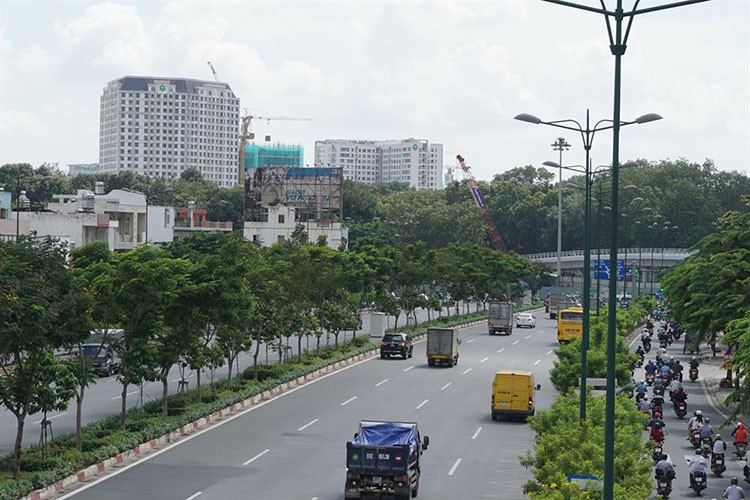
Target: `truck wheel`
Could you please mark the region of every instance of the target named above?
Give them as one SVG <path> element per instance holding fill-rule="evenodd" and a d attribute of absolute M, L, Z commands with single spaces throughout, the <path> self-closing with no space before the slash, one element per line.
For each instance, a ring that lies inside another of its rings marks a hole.
<path fill-rule="evenodd" d="M 381 359 L 385 359 L 386 357 L 386 355 L 382 353 L 381 352 L 380 357 Z"/>
<path fill-rule="evenodd" d="M 411 491 L 411 496 L 412 498 L 416 498 L 418 495 L 419 481 L 418 479 L 412 490 Z"/>
<path fill-rule="evenodd" d="M 429 359 L 428 362 L 428 366 L 433 367 L 434 367 L 434 361 L 431 359 Z"/>

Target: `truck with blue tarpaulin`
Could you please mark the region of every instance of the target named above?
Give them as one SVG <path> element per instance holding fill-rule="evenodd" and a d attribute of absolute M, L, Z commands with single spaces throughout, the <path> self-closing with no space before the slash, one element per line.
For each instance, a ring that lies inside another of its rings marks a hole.
<path fill-rule="evenodd" d="M 427 435 L 422 439 L 416 422 L 373 421 L 362 420 L 353 440 L 346 443 L 347 449 L 345 499 L 360 499 L 370 495 L 380 496 L 384 495 L 393 496 L 397 500 L 405 500 L 417 496 L 421 471 L 421 454 L 430 445 Z"/>

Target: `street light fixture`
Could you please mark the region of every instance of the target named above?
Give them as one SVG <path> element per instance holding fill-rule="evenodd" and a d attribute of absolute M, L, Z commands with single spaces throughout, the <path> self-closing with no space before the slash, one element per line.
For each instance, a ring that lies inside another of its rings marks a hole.
<path fill-rule="evenodd" d="M 582 328 L 582 356 L 581 397 L 580 420 L 584 422 L 586 415 L 586 376 L 584 372 L 587 368 L 586 352 L 589 344 L 590 314 L 590 245 L 591 205 L 590 201 L 591 193 L 592 175 L 590 157 L 590 152 L 596 132 L 610 129 L 614 129 L 618 133 L 621 126 L 633 124 L 641 124 L 662 119 L 661 115 L 650 113 L 640 116 L 632 121 L 621 122 L 618 108 L 614 120 L 605 119 L 599 120 L 591 129 L 590 122 L 590 112 L 587 108 L 586 115 L 585 129 L 578 121 L 570 119 L 551 121 L 544 121 L 534 115 L 527 113 L 518 114 L 514 118 L 520 121 L 535 124 L 543 124 L 580 133 L 585 151 L 585 174 L 586 186 L 584 214 L 584 273 L 583 277 L 584 285 L 583 323 Z M 558 276 L 560 266 L 561 228 L 559 224 L 558 229 Z M 559 212 L 561 212 L 561 191 L 558 195 Z M 613 161 L 613 171 L 617 172 L 618 164 Z M 616 197 L 613 197 L 613 206 L 616 206 Z M 562 170 L 560 170 L 560 185 L 562 178 Z M 613 259 L 616 264 L 616 254 Z M 559 163 L 562 164 L 562 156 Z M 616 224 L 613 228 L 616 232 Z"/>
<path fill-rule="evenodd" d="M 613 113 L 612 184 L 612 206 L 617 207 L 619 183 L 619 161 L 621 101 L 621 62 L 627 46 L 627 41 L 634 18 L 638 15 L 706 1 L 708 0 L 683 0 L 667 4 L 639 9 L 637 1 L 630 12 L 623 11 L 622 0 L 616 0 L 616 7 L 614 11 L 607 10 L 603 0 L 601 0 L 601 8 L 577 4 L 567 0 L 545 0 L 547 2 L 604 15 L 607 27 L 610 51 L 615 58 L 614 77 Z M 614 500 L 614 455 L 615 433 L 615 396 L 617 331 L 616 312 L 616 290 L 610 285 L 609 296 L 607 339 L 607 378 L 606 401 L 603 500 Z M 613 260 L 617 258 L 617 227 L 618 219 L 617 210 L 612 210 L 612 238 L 609 257 Z M 610 275 L 610 284 L 616 285 L 616 276 Z M 629 22 L 623 35 L 623 22 L 626 18 Z M 612 29 L 610 18 L 614 18 L 615 30 Z"/>

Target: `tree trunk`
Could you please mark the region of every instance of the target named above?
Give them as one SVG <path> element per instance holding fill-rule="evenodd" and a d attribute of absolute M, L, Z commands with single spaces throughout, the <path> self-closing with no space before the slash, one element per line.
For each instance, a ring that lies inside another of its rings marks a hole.
<path fill-rule="evenodd" d="M 232 367 L 234 363 L 234 357 L 232 351 L 230 350 L 227 357 L 228 361 L 228 370 L 227 381 L 228 385 L 231 385 L 232 375 Z"/>
<path fill-rule="evenodd" d="M 201 401 L 202 403 L 201 384 L 201 369 L 199 368 L 197 369 L 196 380 L 197 394 L 199 404 Z"/>
<path fill-rule="evenodd" d="M 75 440 L 76 444 L 76 448 L 80 453 L 82 450 L 82 409 L 83 401 L 84 397 L 85 385 L 81 384 L 79 387 L 79 391 L 76 395 L 76 435 Z"/>
<path fill-rule="evenodd" d="M 121 399 L 121 413 L 120 426 L 121 430 L 125 430 L 126 425 L 126 421 L 127 403 L 126 405 L 127 398 L 127 394 L 128 380 L 127 375 L 123 380 L 122 386 Z"/>
<path fill-rule="evenodd" d="M 260 348 L 260 334 L 258 334 L 256 338 L 255 346 L 255 351 L 253 355 L 253 368 L 254 378 L 257 382 L 258 378 L 258 359 Z"/>
<path fill-rule="evenodd" d="M 338 337 L 340 332 L 337 330 L 336 330 L 332 333 L 334 334 L 335 341 L 335 345 L 337 348 L 338 344 Z"/>
<path fill-rule="evenodd" d="M 320 347 L 321 335 L 316 335 L 316 352 L 318 352 L 320 351 Z"/>
<path fill-rule="evenodd" d="M 171 366 L 163 369 L 162 367 L 162 382 L 163 386 L 162 391 L 162 414 L 167 417 L 168 413 L 168 387 L 169 381 L 168 377 Z"/>
<path fill-rule="evenodd" d="M 16 414 L 17 424 L 17 432 L 14 447 L 13 472 L 13 479 L 17 480 L 20 476 L 20 466 L 23 432 L 26 414 L 26 411 Z"/>

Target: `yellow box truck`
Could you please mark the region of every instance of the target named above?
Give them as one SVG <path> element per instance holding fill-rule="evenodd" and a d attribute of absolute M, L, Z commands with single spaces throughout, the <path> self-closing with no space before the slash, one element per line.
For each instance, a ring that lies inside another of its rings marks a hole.
<path fill-rule="evenodd" d="M 492 391 L 491 412 L 493 420 L 499 420 L 504 416 L 519 416 L 525 418 L 535 413 L 535 392 L 541 388 L 534 381 L 534 376 L 532 372 L 524 371 L 514 371 L 506 370 L 496 372 L 492 385 Z"/>

